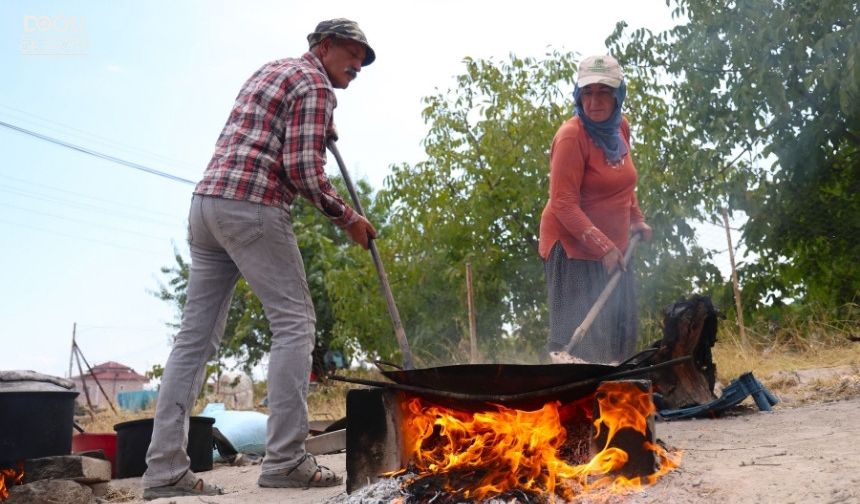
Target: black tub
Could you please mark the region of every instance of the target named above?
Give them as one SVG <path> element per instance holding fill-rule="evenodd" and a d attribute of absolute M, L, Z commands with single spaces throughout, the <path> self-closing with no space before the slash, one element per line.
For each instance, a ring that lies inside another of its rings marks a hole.
<path fill-rule="evenodd" d="M 74 391 L 1 391 L 0 396 L 0 468 L 8 467 L 20 461 L 41 457 L 70 454 L 73 429 L 75 397 L 79 394 Z"/>
<path fill-rule="evenodd" d="M 20 461 L 47 456 L 66 455 L 71 452 L 71 443 L 73 431 L 75 399 L 78 395 L 74 383 L 69 380 L 28 370 L 1 370 L 0 375 L 0 468 L 9 467 Z"/>
<path fill-rule="evenodd" d="M 114 425 L 114 429 L 117 433 L 116 460 L 116 478 L 138 477 L 143 475 L 147 467 L 145 457 L 151 440 L 153 428 L 153 418 L 124 422 Z M 213 466 L 213 440 L 212 429 L 215 418 L 194 416 L 190 418 L 188 444 L 186 451 L 190 459 L 190 469 L 194 472 L 201 472 L 211 470 Z"/>

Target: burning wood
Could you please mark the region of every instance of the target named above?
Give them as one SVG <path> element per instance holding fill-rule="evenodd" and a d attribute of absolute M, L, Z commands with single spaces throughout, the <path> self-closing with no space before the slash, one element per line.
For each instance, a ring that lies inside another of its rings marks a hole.
<path fill-rule="evenodd" d="M 434 502 L 482 501 L 489 499 L 513 499 L 526 502 L 560 499 L 569 500 L 586 493 L 606 490 L 622 493 L 649 484 L 678 465 L 680 455 L 672 456 L 661 447 L 649 441 L 649 421 L 655 410 L 649 391 L 644 391 L 629 382 L 609 382 L 601 385 L 595 395 L 564 405 L 557 401 L 547 403 L 540 410 L 524 411 L 497 405 L 490 411 L 469 412 L 436 405 L 415 396 L 402 404 L 405 454 L 410 460 L 408 467 L 391 475 L 414 473 L 404 484 L 407 494 L 416 497 L 416 503 L 438 494 Z M 628 453 L 615 443 L 618 433 L 633 430 L 641 435 L 639 445 L 659 460 L 659 468 L 654 472 L 633 475 L 623 471 L 629 459 Z M 593 438 L 601 443 L 590 450 L 569 441 L 568 428 L 581 433 L 584 424 L 589 435 L 578 438 L 592 444 L 590 425 L 596 430 Z M 596 397 L 599 418 L 592 420 L 592 405 Z"/>
<path fill-rule="evenodd" d="M 0 469 L 0 501 L 5 500 L 9 495 L 11 486 L 23 484 L 24 474 L 24 462 L 19 462 L 15 468 L 10 468 Z"/>

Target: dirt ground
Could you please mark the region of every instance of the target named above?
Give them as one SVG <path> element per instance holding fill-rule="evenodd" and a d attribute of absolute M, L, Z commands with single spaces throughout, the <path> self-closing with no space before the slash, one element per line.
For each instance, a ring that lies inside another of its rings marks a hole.
<path fill-rule="evenodd" d="M 860 451 L 856 448 L 860 442 L 860 370 L 853 366 L 805 374 L 775 377 L 764 381 L 772 390 L 778 385 L 781 389 L 777 393 L 783 401 L 773 412 L 758 412 L 750 398 L 730 415 L 715 419 L 660 422 L 656 423 L 656 436 L 672 448 L 683 451 L 681 466 L 650 487 L 622 497 L 608 498 L 611 503 L 728 503 L 737 504 L 780 503 L 860 503 Z M 200 476 L 228 490 L 224 496 L 175 498 L 150 501 L 157 504 L 177 503 L 330 503 L 377 504 L 373 501 L 351 498 L 346 495 L 344 486 L 328 489 L 263 489 L 256 486 L 259 466 L 234 467 L 216 464 L 214 469 Z M 123 502 L 141 503 L 140 478 L 111 481 L 115 494 L 125 494 L 129 499 Z M 319 462 L 330 467 L 345 477 L 345 455 L 340 453 L 318 457 Z M 577 502 L 606 502 L 605 499 L 583 498 Z"/>

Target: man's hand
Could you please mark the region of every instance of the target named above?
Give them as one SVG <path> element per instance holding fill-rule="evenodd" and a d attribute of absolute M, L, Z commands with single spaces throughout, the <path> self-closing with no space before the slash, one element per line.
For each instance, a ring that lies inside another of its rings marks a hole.
<path fill-rule="evenodd" d="M 634 234 L 638 232 L 641 236 L 642 241 L 647 242 L 651 240 L 652 235 L 652 231 L 651 227 L 644 222 L 635 223 L 630 225 L 630 231 Z"/>
<path fill-rule="evenodd" d="M 330 127 L 326 133 L 326 144 L 330 141 L 334 141 L 336 142 L 339 138 L 339 137 L 336 126 L 332 121 Z"/>
<path fill-rule="evenodd" d="M 607 273 L 612 274 L 616 268 L 620 268 L 622 271 L 626 271 L 626 266 L 623 255 L 617 247 L 614 247 L 600 259 Z"/>
<path fill-rule="evenodd" d="M 369 238 L 376 238 L 377 232 L 370 222 L 364 217 L 358 214 L 358 220 L 350 225 L 345 229 L 351 240 L 366 249 L 369 247 Z"/>

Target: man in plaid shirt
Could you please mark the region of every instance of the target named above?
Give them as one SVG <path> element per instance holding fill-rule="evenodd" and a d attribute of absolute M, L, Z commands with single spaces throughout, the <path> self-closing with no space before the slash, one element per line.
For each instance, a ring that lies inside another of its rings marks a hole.
<path fill-rule="evenodd" d="M 308 37 L 310 49 L 299 59 L 287 58 L 267 63 L 251 76 L 240 91 L 203 178 L 195 188 L 189 216 L 189 241 L 192 261 L 182 324 L 164 371 L 143 481 L 145 499 L 189 495 L 212 495 L 224 492 L 192 474 L 186 450 L 189 413 L 202 387 L 206 362 L 215 355 L 225 328 L 227 314 L 236 280 L 242 275 L 262 302 L 273 335 L 268 370 L 268 418 L 266 451 L 258 484 L 265 487 L 332 486 L 342 484 L 342 478 L 307 454 L 303 443 L 308 431 L 306 400 L 315 335 L 315 315 L 301 257 L 291 225 L 289 206 L 298 194 L 307 199 L 363 248 L 377 233 L 369 221 L 349 207 L 333 188 L 324 172 L 326 139 L 334 133 L 332 118 L 336 100 L 333 88 L 345 89 L 363 67 L 373 62 L 376 56 L 356 22 L 344 19 L 322 21 Z"/>

